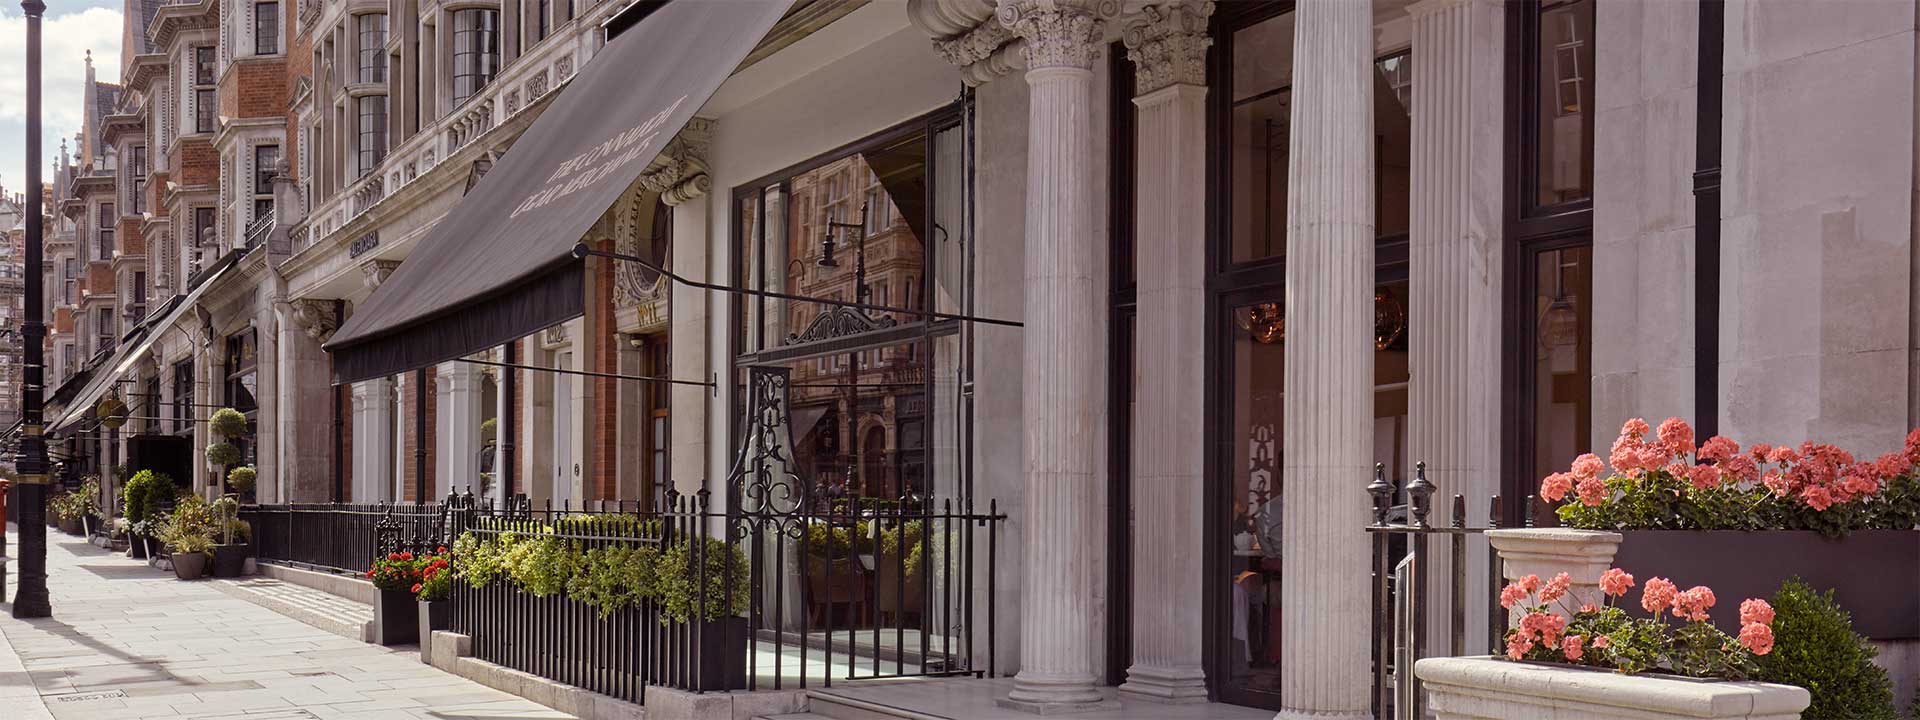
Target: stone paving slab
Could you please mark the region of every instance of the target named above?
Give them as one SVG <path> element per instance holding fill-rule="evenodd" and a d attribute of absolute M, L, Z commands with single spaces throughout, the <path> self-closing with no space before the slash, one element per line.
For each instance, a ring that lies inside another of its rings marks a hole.
<path fill-rule="evenodd" d="M 340 628 L 355 630 L 371 618 L 371 608 L 300 586 L 256 578 L 183 582 L 138 561 L 85 544 L 54 542 L 47 553 L 53 618 L 14 620 L 7 605 L 0 602 L 0 711 L 5 720 L 544 720 L 564 720 L 570 716 L 421 664 L 414 648 L 383 648 L 341 636 Z M 275 611 L 297 607 L 301 621 Z M 334 632 L 301 622 L 318 618 Z M 19 547 L 10 533 L 7 548 Z"/>

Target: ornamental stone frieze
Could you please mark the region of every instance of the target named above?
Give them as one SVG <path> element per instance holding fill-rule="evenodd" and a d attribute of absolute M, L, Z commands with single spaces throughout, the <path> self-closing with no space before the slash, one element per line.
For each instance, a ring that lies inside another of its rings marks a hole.
<path fill-rule="evenodd" d="M 946 61 L 960 70 L 964 83 L 975 86 L 1020 69 L 1023 61 L 1019 39 L 1011 29 L 996 19 L 996 0 L 909 0 L 907 9 L 910 22 L 931 38 L 936 49 Z"/>
<path fill-rule="evenodd" d="M 1051 68 L 1090 69 L 1101 48 L 1105 20 L 1119 14 L 1120 6 L 1119 0 L 1001 0 L 996 11 L 998 20 L 1025 41 L 1025 56 L 1029 70 Z"/>
<path fill-rule="evenodd" d="M 293 318 L 309 337 L 323 344 L 328 341 L 339 326 L 341 319 L 337 310 L 336 301 L 324 299 L 299 299 L 289 303 Z"/>
<path fill-rule="evenodd" d="M 1129 24 L 1123 37 L 1129 59 L 1136 65 L 1136 94 L 1141 95 L 1177 84 L 1204 86 L 1206 82 L 1206 54 L 1213 41 L 1207 32 L 1208 20 L 1216 8 L 1212 0 L 1186 0 L 1143 8 L 1143 17 Z"/>

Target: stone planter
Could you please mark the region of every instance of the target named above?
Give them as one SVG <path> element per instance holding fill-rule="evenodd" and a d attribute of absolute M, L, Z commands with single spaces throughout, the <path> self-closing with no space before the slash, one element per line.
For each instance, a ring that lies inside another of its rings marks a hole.
<path fill-rule="evenodd" d="M 653 644 L 650 650 L 655 667 L 684 667 L 689 676 L 683 689 L 697 692 L 739 690 L 747 687 L 745 674 L 749 634 L 749 620 L 743 617 L 728 617 L 717 620 L 699 622 L 691 625 L 677 622 L 669 625 L 668 636 L 673 640 Z M 690 652 L 691 657 L 675 657 Z"/>
<path fill-rule="evenodd" d="M 1428 708 L 1438 720 L 1539 720 L 1543 718 L 1580 718 L 1584 720 L 1633 720 L 1742 718 L 1749 720 L 1794 720 L 1809 705 L 1810 695 L 1804 688 L 1755 682 L 1714 681 L 1651 675 L 1625 675 L 1601 669 L 1516 662 L 1484 657 L 1426 658 L 1415 663 L 1415 675 L 1424 683 Z"/>
<path fill-rule="evenodd" d="M 1890 591 L 1889 578 L 1920 578 L 1920 531 L 1878 530 L 1857 531 L 1840 538 L 1828 538 L 1814 531 L 1627 531 L 1614 562 L 1639 578 L 1668 577 L 1685 587 L 1704 585 L 1713 587 L 1723 606 L 1742 598 L 1770 598 L 1786 580 L 1797 576 L 1819 591 L 1834 590 L 1836 600 L 1851 613 L 1854 631 L 1878 641 L 1920 638 L 1920 593 Z M 1737 613 L 1715 612 L 1715 624 L 1728 633 L 1738 633 Z"/>
<path fill-rule="evenodd" d="M 193 580 L 203 577 L 209 563 L 209 555 L 205 553 L 173 553 L 170 557 L 173 571 L 179 580 Z"/>
<path fill-rule="evenodd" d="M 432 632 L 436 630 L 448 630 L 450 618 L 450 602 L 445 600 L 436 601 L 417 601 L 418 611 L 418 636 L 421 662 L 429 665 L 433 664 Z"/>
<path fill-rule="evenodd" d="M 379 589 L 374 606 L 375 614 L 375 643 L 384 646 L 415 644 L 419 638 L 419 611 L 414 594 L 406 588 L 392 589 Z"/>
<path fill-rule="evenodd" d="M 1614 566 L 1614 558 L 1623 536 L 1618 532 L 1578 530 L 1565 528 L 1491 529 L 1485 533 L 1501 559 L 1503 579 L 1514 580 L 1533 574 L 1545 581 L 1562 572 L 1567 573 L 1572 581 L 1565 604 L 1576 609 L 1584 604 L 1603 604 L 1603 596 L 1598 587 L 1599 578 L 1607 569 Z M 1638 576 L 1638 570 L 1628 569 Z"/>

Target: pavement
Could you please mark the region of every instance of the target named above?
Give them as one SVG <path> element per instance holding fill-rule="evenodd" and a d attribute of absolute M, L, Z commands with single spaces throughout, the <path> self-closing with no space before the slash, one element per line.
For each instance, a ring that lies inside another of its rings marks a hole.
<path fill-rule="evenodd" d="M 248 600 L 250 581 L 217 580 L 185 581 L 70 536 L 49 531 L 48 567 L 53 617 L 28 620 L 12 619 L 10 602 L 0 603 L 0 717 L 7 720 L 136 719 L 306 720 L 316 718 L 358 720 L 564 720 L 570 716 L 421 664 L 416 648 L 369 645 L 287 617 Z M 17 584 L 17 568 L 9 562 L 5 587 L 9 602 Z M 18 540 L 9 527 L 6 549 L 17 556 Z"/>

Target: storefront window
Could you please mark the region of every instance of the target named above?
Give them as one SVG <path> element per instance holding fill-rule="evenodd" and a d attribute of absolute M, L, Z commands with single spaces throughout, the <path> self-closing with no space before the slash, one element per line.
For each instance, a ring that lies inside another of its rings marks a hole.
<path fill-rule="evenodd" d="M 1536 167 L 1534 203 L 1541 208 L 1592 198 L 1592 107 L 1594 88 L 1591 75 L 1594 59 L 1593 33 L 1595 12 L 1593 0 L 1561 0 L 1541 3 L 1536 17 L 1534 90 L 1536 146 L 1533 155 Z"/>
<path fill-rule="evenodd" d="M 740 239 L 735 278 L 752 289 L 872 306 L 864 308 L 807 301 L 743 296 L 739 302 L 740 347 L 735 380 L 745 386 L 748 365 L 777 365 L 791 369 L 790 410 L 794 456 L 804 483 L 826 495 L 890 498 L 959 492 L 961 331 L 958 321 L 933 321 L 904 311 L 933 307 L 946 312 L 961 312 L 965 298 L 965 241 L 960 235 L 965 207 L 960 128 L 951 112 L 885 135 L 850 154 L 824 158 L 797 172 L 756 184 L 736 195 Z"/>

